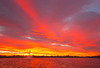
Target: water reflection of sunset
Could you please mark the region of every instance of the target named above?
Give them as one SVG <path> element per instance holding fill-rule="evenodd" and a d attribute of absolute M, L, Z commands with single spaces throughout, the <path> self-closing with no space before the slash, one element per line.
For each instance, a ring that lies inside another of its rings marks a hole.
<path fill-rule="evenodd" d="M 97 63 L 100 63 L 100 59 L 96 59 L 90 58 L 92 59 L 86 58 L 33 58 L 29 59 L 25 58 L 2 58 L 1 60 L 0 58 L 0 63 L 3 63 L 1 64 L 0 65 L 0 67 L 5 68 L 5 67 L 8 68 L 6 67 L 11 68 L 69 68 L 67 67 L 72 68 L 96 68 L 100 67 L 100 64 Z"/>

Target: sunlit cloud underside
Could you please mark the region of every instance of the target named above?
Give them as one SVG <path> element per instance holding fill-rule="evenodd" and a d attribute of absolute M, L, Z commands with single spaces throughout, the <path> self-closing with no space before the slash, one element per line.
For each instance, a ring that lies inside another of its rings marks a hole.
<path fill-rule="evenodd" d="M 39 55 L 50 56 L 63 56 L 67 55 L 76 56 L 89 56 L 100 55 L 100 10 L 99 5 L 100 7 L 100 1 L 98 0 L 0 0 L 0 55 L 29 55 L 30 50 L 31 51 L 31 55 Z"/>

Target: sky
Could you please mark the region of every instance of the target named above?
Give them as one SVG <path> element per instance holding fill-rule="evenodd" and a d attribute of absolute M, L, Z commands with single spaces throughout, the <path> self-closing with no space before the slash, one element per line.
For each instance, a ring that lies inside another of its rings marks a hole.
<path fill-rule="evenodd" d="M 100 0 L 0 0 L 0 55 L 28 55 L 28 52 L 31 51 L 31 54 L 34 55 L 46 55 L 62 56 L 66 55 L 77 56 L 89 56 L 100 55 Z"/>

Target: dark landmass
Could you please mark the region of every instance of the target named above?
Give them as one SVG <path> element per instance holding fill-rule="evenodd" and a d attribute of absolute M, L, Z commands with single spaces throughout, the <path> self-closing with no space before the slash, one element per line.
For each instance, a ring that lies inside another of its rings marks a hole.
<path fill-rule="evenodd" d="M 18 55 L 8 56 L 1 56 L 0 54 L 0 58 L 24 58 L 28 57 L 37 58 L 100 58 L 100 54 L 99 56 L 88 56 L 84 57 L 80 56 L 22 56 Z"/>

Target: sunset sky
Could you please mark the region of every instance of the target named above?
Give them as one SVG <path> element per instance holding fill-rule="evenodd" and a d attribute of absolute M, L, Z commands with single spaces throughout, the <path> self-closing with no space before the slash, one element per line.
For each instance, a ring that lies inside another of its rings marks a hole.
<path fill-rule="evenodd" d="M 34 55 L 61 55 L 61 56 L 65 55 L 78 56 L 89 56 L 100 55 L 100 0 L 0 0 L 0 55 L 28 55 L 28 52 L 31 51 L 31 54 Z"/>

